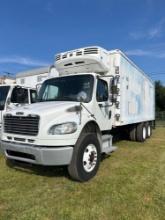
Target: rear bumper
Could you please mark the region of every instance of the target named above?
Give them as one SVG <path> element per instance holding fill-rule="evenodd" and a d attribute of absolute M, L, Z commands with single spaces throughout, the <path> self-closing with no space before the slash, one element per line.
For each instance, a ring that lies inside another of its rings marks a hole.
<path fill-rule="evenodd" d="M 34 164 L 47 165 L 66 165 L 70 164 L 71 158 L 72 158 L 73 148 L 72 146 L 58 147 L 48 147 L 34 146 L 16 143 L 1 141 L 1 148 L 3 152 L 7 158 L 17 160 L 26 162 Z"/>

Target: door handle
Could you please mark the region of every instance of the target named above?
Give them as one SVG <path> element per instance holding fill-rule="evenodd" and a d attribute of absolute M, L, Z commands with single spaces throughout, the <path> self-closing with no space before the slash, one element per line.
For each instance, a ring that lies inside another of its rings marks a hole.
<path fill-rule="evenodd" d="M 108 114 L 109 119 L 111 119 L 112 112 L 110 110 L 109 112 L 109 116 Z"/>

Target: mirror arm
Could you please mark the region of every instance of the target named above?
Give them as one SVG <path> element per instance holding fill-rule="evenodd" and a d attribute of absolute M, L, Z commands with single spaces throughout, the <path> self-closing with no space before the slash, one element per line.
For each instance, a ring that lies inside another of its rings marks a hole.
<path fill-rule="evenodd" d="M 81 102 L 80 101 L 80 106 L 84 108 L 90 115 L 92 117 L 96 120 L 96 116 L 95 118 L 94 114 L 91 113 L 86 106 L 83 106 L 85 105 Z"/>

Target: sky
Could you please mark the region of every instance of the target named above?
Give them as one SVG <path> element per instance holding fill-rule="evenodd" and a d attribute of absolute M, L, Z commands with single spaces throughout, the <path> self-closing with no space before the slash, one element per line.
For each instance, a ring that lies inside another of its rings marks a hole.
<path fill-rule="evenodd" d="M 115 49 L 119 49 L 126 53 L 140 68 L 155 80 L 161 80 L 165 86 L 165 0 L 59 0 L 0 0 L 0 75 L 4 75 L 8 72 L 14 74 L 21 71 L 49 65 L 54 63 L 54 57 L 56 53 L 62 52 L 78 48 L 89 46 L 100 46 L 108 50 Z"/>

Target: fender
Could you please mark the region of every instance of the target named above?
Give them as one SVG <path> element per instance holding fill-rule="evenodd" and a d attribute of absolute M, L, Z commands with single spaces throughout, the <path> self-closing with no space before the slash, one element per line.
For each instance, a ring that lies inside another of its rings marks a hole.
<path fill-rule="evenodd" d="M 97 137 L 100 144 L 100 150 L 102 150 L 102 134 L 100 129 L 99 126 L 96 121 L 93 120 L 89 121 L 84 125 L 84 126 L 81 131 L 78 139 L 76 143 L 77 145 L 79 141 L 81 136 L 83 135 L 89 132 L 89 133 L 93 133 L 96 134 Z"/>

